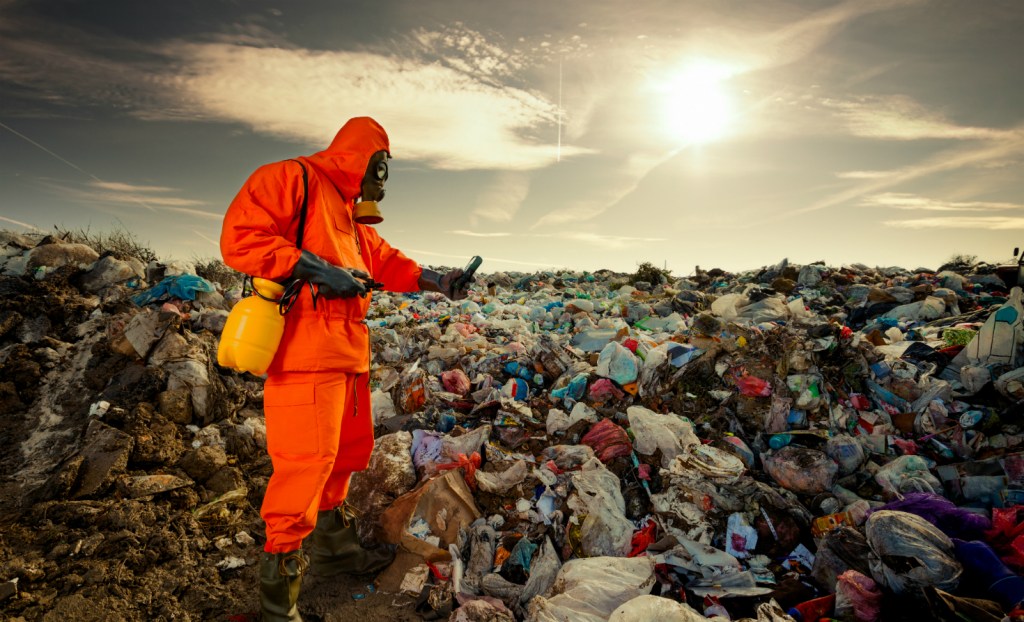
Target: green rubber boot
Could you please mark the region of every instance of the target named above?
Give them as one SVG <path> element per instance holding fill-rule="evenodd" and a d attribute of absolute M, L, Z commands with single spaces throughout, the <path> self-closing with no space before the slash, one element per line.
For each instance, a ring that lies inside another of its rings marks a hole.
<path fill-rule="evenodd" d="M 362 575 L 378 573 L 393 561 L 395 552 L 384 546 L 373 549 L 364 549 L 360 543 L 357 532 L 355 509 L 344 503 L 336 509 L 319 512 L 315 528 L 311 535 L 311 573 L 321 576 L 335 576 L 339 574 Z"/>
<path fill-rule="evenodd" d="M 302 576 L 310 565 L 302 550 L 273 554 L 262 552 L 260 559 L 260 595 L 262 618 L 265 622 L 302 622 L 297 606 Z"/>

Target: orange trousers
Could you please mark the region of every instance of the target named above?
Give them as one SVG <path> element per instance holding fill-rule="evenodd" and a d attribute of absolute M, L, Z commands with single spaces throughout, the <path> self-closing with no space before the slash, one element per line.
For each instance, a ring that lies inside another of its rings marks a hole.
<path fill-rule="evenodd" d="M 264 406 L 268 449 L 273 469 L 260 512 L 266 524 L 266 543 L 263 549 L 270 554 L 298 550 L 303 540 L 315 527 L 317 512 L 336 508 L 346 498 L 351 474 L 366 468 L 374 445 L 372 416 L 369 397 L 368 375 L 339 372 L 289 372 L 269 375 L 264 385 Z"/>

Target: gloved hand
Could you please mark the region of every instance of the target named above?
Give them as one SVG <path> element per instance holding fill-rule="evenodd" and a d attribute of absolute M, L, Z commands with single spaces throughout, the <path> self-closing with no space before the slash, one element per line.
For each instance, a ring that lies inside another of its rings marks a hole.
<path fill-rule="evenodd" d="M 361 279 L 368 279 L 369 275 L 363 271 L 355 269 L 343 268 L 333 265 L 322 258 L 306 250 L 302 250 L 300 258 L 293 271 L 292 277 L 305 280 L 314 285 L 318 286 L 319 295 L 328 298 L 350 298 L 358 295 L 363 296 L 367 293 L 367 289 Z"/>
<path fill-rule="evenodd" d="M 438 292 L 443 294 L 451 300 L 455 301 L 465 299 L 468 294 L 469 283 L 465 283 L 460 287 L 456 289 L 456 281 L 462 276 L 464 271 L 461 269 L 455 269 L 442 275 L 435 271 L 424 268 L 420 277 L 418 284 L 421 290 Z"/>

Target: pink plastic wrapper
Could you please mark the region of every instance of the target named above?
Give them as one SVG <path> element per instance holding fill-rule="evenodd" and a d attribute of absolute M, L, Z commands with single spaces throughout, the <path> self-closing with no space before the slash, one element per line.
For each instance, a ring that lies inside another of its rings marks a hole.
<path fill-rule="evenodd" d="M 460 369 L 453 369 L 441 373 L 441 377 L 443 385 L 446 391 L 464 396 L 471 390 L 471 384 L 470 380 L 464 371 Z"/>
<path fill-rule="evenodd" d="M 581 440 L 581 443 L 591 447 L 600 461 L 606 463 L 617 457 L 628 456 L 633 449 L 626 431 L 609 419 L 604 419 L 591 427 Z"/>
<path fill-rule="evenodd" d="M 479 332 L 478 331 L 477 327 L 471 324 L 461 323 L 463 322 L 457 322 L 452 325 L 457 332 L 464 338 L 468 338 L 475 333 Z"/>
<path fill-rule="evenodd" d="M 880 618 L 882 594 L 874 580 L 854 570 L 848 570 L 837 578 L 835 614 L 836 618 L 851 620 L 858 622 L 875 622 Z"/>
<path fill-rule="evenodd" d="M 600 402 L 608 401 L 610 399 L 621 399 L 626 395 L 610 379 L 604 378 L 600 378 L 592 383 L 589 388 L 589 396 L 593 401 Z"/>
<path fill-rule="evenodd" d="M 772 394 L 771 385 L 766 381 L 757 377 L 744 374 L 745 375 L 735 377 L 736 384 L 742 395 L 754 397 L 768 397 Z"/>
<path fill-rule="evenodd" d="M 856 410 L 860 411 L 871 410 L 871 403 L 865 395 L 861 394 L 853 393 L 849 396 L 851 404 Z"/>

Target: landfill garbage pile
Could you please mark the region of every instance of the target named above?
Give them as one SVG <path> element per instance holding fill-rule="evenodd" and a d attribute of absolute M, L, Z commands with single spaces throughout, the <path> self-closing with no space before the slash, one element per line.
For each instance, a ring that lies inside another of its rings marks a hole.
<path fill-rule="evenodd" d="M 1019 419 L 1024 383 L 1022 291 L 1003 282 L 987 264 L 945 266 L 937 270 L 788 264 L 735 274 L 713 269 L 676 280 L 657 270 L 641 274 L 562 272 L 478 274 L 470 299 L 454 303 L 437 294 L 375 294 L 371 310 L 373 403 L 377 443 L 369 468 L 353 477 L 349 500 L 360 511 L 363 545 L 395 547 L 397 560 L 370 584 L 352 583 L 342 599 L 322 600 L 307 576 L 299 609 L 310 619 L 374 618 L 374 604 L 387 608 L 387 619 L 480 621 L 639 620 L 1003 620 L 1024 616 L 1024 436 Z M 217 367 L 215 347 L 229 309 L 239 295 L 172 263 L 142 264 L 57 240 L 0 234 L 0 414 L 5 445 L 0 548 L 0 608 L 10 619 L 243 619 L 257 611 L 255 563 L 264 538 L 258 510 L 270 471 L 261 412 L 262 380 Z"/>

